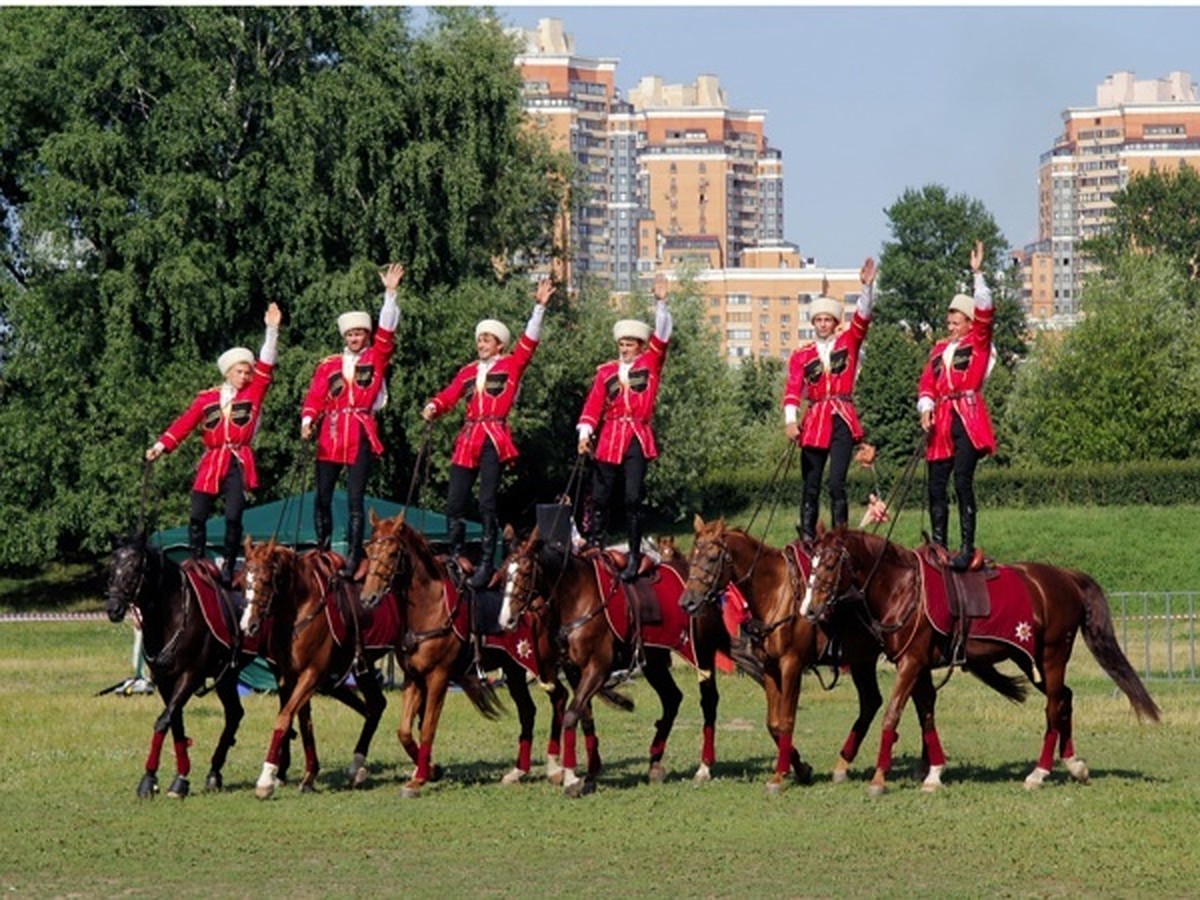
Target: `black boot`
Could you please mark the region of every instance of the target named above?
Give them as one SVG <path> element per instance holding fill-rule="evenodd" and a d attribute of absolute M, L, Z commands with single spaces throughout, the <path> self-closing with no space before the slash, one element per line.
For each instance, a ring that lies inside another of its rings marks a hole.
<path fill-rule="evenodd" d="M 448 544 L 447 555 L 450 560 L 457 561 L 464 553 L 465 530 L 466 526 L 465 520 L 461 517 L 450 517 L 447 522 L 448 538 Z"/>
<path fill-rule="evenodd" d="M 348 580 L 352 580 L 363 558 L 363 549 L 364 515 L 358 511 L 351 511 L 348 515 L 346 561 L 341 572 L 342 577 Z"/>
<path fill-rule="evenodd" d="M 607 511 L 595 506 L 592 511 L 589 527 L 586 533 L 586 547 L 599 549 L 603 548 L 606 538 Z"/>
<path fill-rule="evenodd" d="M 832 528 L 837 528 L 839 525 L 844 526 L 848 524 L 849 511 L 848 498 L 840 498 L 832 499 L 831 524 Z"/>
<path fill-rule="evenodd" d="M 483 530 L 480 561 L 468 583 L 475 590 L 486 588 L 489 584 L 495 571 L 494 560 L 498 533 L 496 517 L 485 514 L 483 524 Z"/>
<path fill-rule="evenodd" d="M 960 552 L 951 560 L 951 567 L 962 572 L 970 568 L 975 552 L 974 541 L 976 522 L 976 510 L 974 506 L 964 506 L 959 509 L 960 519 L 960 531 L 962 542 Z"/>
<path fill-rule="evenodd" d="M 805 497 L 802 501 L 800 514 L 799 535 L 802 541 L 812 542 L 815 540 L 819 508 L 817 500 Z"/>
<path fill-rule="evenodd" d="M 946 546 L 949 513 L 947 504 L 939 503 L 931 503 L 930 508 L 931 532 L 930 539 L 932 544 L 945 550 Z"/>
<path fill-rule="evenodd" d="M 227 589 L 231 589 L 236 563 L 241 546 L 243 531 L 242 526 L 238 523 L 233 523 L 226 521 L 225 537 L 223 547 L 223 555 L 224 559 L 221 571 L 221 583 Z"/>
<path fill-rule="evenodd" d="M 313 518 L 317 549 L 321 551 L 327 551 L 331 550 L 332 530 L 332 515 L 317 506 L 314 510 Z"/>
<path fill-rule="evenodd" d="M 630 513 L 628 517 L 629 546 L 628 559 L 620 577 L 623 582 L 630 583 L 634 582 L 637 578 L 641 560 L 641 518 L 639 513 Z"/>
<path fill-rule="evenodd" d="M 202 520 L 192 520 L 188 524 L 188 545 L 191 558 L 195 560 L 200 560 L 206 558 L 206 523 Z"/>

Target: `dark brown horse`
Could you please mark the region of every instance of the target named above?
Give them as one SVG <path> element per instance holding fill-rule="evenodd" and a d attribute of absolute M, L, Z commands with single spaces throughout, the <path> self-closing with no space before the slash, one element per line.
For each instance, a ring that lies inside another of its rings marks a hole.
<path fill-rule="evenodd" d="M 190 764 L 183 709 L 191 697 L 212 677 L 224 711 L 224 725 L 211 760 L 205 788 L 219 790 L 222 786 L 222 769 L 244 711 L 237 690 L 237 672 L 254 654 L 239 660 L 233 648 L 237 642 L 224 643 L 212 632 L 201 610 L 200 602 L 179 565 L 167 558 L 159 548 L 149 547 L 144 537 L 133 537 L 120 542 L 113 551 L 106 597 L 106 611 L 111 622 L 120 622 L 131 607 L 135 609 L 143 630 L 145 655 L 157 689 L 166 706 L 155 722 L 144 774 L 137 789 L 138 797 L 149 798 L 158 792 L 157 772 L 167 731 L 172 732 L 177 772 L 168 790 L 168 797 L 184 798 L 189 792 Z M 214 582 L 211 587 L 228 607 L 228 595 Z M 208 580 L 215 582 L 215 569 Z"/>
<path fill-rule="evenodd" d="M 575 725 L 588 714 L 592 698 L 603 689 L 614 671 L 633 668 L 637 663 L 633 631 L 623 634 L 613 611 L 616 587 L 603 588 L 593 561 L 545 544 L 535 529 L 528 539 L 514 548 L 503 564 L 504 590 L 501 625 L 508 625 L 529 608 L 544 603 L 551 623 L 557 627 L 558 640 L 565 646 L 564 660 L 573 688 L 573 697 L 563 721 L 564 792 L 573 797 L 593 791 L 599 770 L 599 758 L 594 739 L 588 738 L 588 771 L 582 780 L 575 774 Z M 753 661 L 740 657 L 732 646 L 718 610 L 696 621 L 668 645 L 645 641 L 643 674 L 658 696 L 663 709 L 650 748 L 649 780 L 659 783 L 666 778 L 662 760 L 682 696 L 670 673 L 670 655 L 672 648 L 684 654 L 690 642 L 699 676 L 702 708 L 704 718 L 701 763 L 693 778 L 697 782 L 709 781 L 715 757 L 715 722 L 719 697 L 714 670 L 717 651 L 739 658 L 751 675 L 757 674 Z M 661 566 L 684 575 L 682 562 Z"/>
<path fill-rule="evenodd" d="M 394 643 L 405 677 L 402 720 L 397 733 L 401 744 L 416 764 L 416 770 L 402 789 L 402 796 L 416 797 L 435 772 L 431 765 L 432 748 L 445 699 L 451 680 L 459 684 L 480 713 L 494 719 L 500 708 L 494 689 L 476 672 L 468 636 L 458 624 L 466 619 L 461 596 L 451 600 L 454 589 L 445 568 L 423 536 L 405 522 L 403 512 L 391 519 L 381 519 L 371 510 L 372 535 L 366 546 L 368 569 L 362 588 L 363 614 L 369 615 L 387 593 L 393 594 L 400 611 L 398 632 Z M 419 718 L 419 742 L 412 734 Z"/>
<path fill-rule="evenodd" d="M 937 607 L 930 599 L 942 580 L 913 552 L 874 535 L 839 528 L 822 536 L 817 543 L 801 612 L 809 619 L 826 621 L 838 629 L 874 638 L 897 667 L 897 678 L 884 718 L 880 750 L 870 788 L 872 796 L 884 793 L 899 718 L 910 694 L 935 666 L 954 665 L 961 658 L 969 670 L 989 667 L 1003 660 L 1011 660 L 1046 695 L 1046 727 L 1037 764 L 1024 781 L 1028 788 L 1040 787 L 1052 768 L 1056 747 L 1071 777 L 1086 782 L 1088 767 L 1075 753 L 1072 735 L 1072 693 L 1065 683 L 1065 672 L 1078 631 L 1098 662 L 1129 699 L 1137 715 L 1158 721 L 1160 711 L 1128 662 L 1115 637 L 1107 598 L 1097 583 L 1085 573 L 1038 563 L 1019 563 L 999 568 L 990 604 L 998 616 L 1011 614 L 1012 627 L 1001 633 L 983 631 L 989 619 L 975 619 L 956 650 L 953 636 L 936 627 Z"/>
<path fill-rule="evenodd" d="M 359 786 L 367 779 L 366 753 L 387 704 L 371 664 L 384 650 L 361 654 L 354 639 L 338 643 L 328 613 L 331 606 L 345 612 L 358 604 L 357 587 L 333 576 L 342 564 L 341 558 L 328 552 L 312 551 L 301 553 L 271 540 L 256 544 L 247 536 L 244 547 L 245 562 L 240 576 L 246 596 L 241 622 L 242 633 L 260 638 L 262 654 L 276 671 L 281 705 L 264 765 L 256 786 L 256 795 L 262 799 L 270 798 L 276 789 L 294 718 L 298 717 L 305 754 L 305 770 L 299 789 L 313 791 L 320 767 L 311 715 L 311 698 L 316 691 L 326 693 L 357 711 L 365 718 L 348 773 L 351 786 Z M 348 675 L 353 674 L 360 695 L 348 683 Z"/>

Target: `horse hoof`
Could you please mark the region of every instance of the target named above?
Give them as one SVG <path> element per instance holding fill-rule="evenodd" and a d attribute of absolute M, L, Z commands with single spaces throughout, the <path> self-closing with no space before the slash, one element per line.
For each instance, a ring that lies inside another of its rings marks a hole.
<path fill-rule="evenodd" d="M 306 781 L 302 781 L 299 788 L 301 794 L 309 794 L 316 793 L 315 783 Z"/>
<path fill-rule="evenodd" d="M 937 793 L 942 789 L 943 785 L 939 782 L 923 781 L 920 786 L 920 790 L 922 793 L 931 794 Z"/>
<path fill-rule="evenodd" d="M 431 769 L 431 773 L 429 779 L 430 782 L 437 782 L 441 781 L 444 775 L 444 771 L 440 764 L 434 764 Z"/>
<path fill-rule="evenodd" d="M 693 776 L 692 780 L 694 784 L 702 784 L 710 782 L 712 778 L 710 767 L 706 764 L 702 763 Z"/>
<path fill-rule="evenodd" d="M 174 799 L 182 799 L 188 796 L 190 789 L 188 779 L 180 775 L 177 775 L 168 789 L 167 796 Z"/>
<path fill-rule="evenodd" d="M 811 765 L 801 761 L 798 765 L 793 767 L 795 781 L 798 785 L 809 786 L 813 784 L 814 778 L 814 773 Z"/>
<path fill-rule="evenodd" d="M 159 788 L 156 776 L 150 773 L 146 773 L 142 778 L 137 789 L 138 798 L 147 799 L 153 798 L 158 793 Z"/>
<path fill-rule="evenodd" d="M 887 791 L 886 785 L 878 783 L 872 782 L 868 787 L 867 793 L 869 798 L 876 799 L 882 797 Z"/>
<path fill-rule="evenodd" d="M 582 788 L 580 796 L 588 796 L 595 793 L 597 789 L 597 782 L 590 779 L 582 781 Z"/>
<path fill-rule="evenodd" d="M 256 785 L 255 790 L 255 795 L 258 800 L 268 800 L 275 794 L 275 787 L 274 783 L 269 785 Z"/>
<path fill-rule="evenodd" d="M 654 784 L 661 784 L 665 782 L 666 774 L 664 767 L 659 762 L 655 762 L 650 765 L 648 777 L 649 783 Z"/>
<path fill-rule="evenodd" d="M 837 784 L 844 784 L 849 780 L 849 776 L 847 770 L 838 768 L 835 768 L 832 773 L 832 783 Z"/>
<path fill-rule="evenodd" d="M 364 766 L 354 771 L 351 775 L 350 782 L 351 789 L 362 787 L 369 780 L 369 770 Z"/>
<path fill-rule="evenodd" d="M 766 782 L 765 791 L 768 796 L 776 796 L 782 794 L 785 789 L 784 781 L 776 776 Z"/>
<path fill-rule="evenodd" d="M 564 782 L 564 776 L 562 770 L 547 774 L 547 781 L 554 786 L 562 786 Z"/>
<path fill-rule="evenodd" d="M 1050 774 L 1048 769 L 1036 767 L 1024 780 L 1024 787 L 1028 790 L 1036 790 L 1043 787 L 1046 777 Z"/>
<path fill-rule="evenodd" d="M 528 772 L 517 767 L 514 767 L 502 777 L 500 783 L 503 785 L 513 785 L 521 783 L 523 779 L 527 776 Z"/>
<path fill-rule="evenodd" d="M 1082 784 L 1089 783 L 1090 774 L 1089 769 L 1085 761 L 1078 757 L 1070 757 L 1063 760 L 1070 776 L 1076 781 Z"/>
<path fill-rule="evenodd" d="M 206 779 L 205 788 L 205 792 L 219 792 L 223 790 L 223 778 L 220 772 L 210 772 Z"/>
<path fill-rule="evenodd" d="M 563 791 L 564 795 L 570 798 L 578 798 L 582 796 L 585 782 L 577 777 L 567 778 L 564 772 L 563 787 Z"/>
<path fill-rule="evenodd" d="M 401 798 L 406 799 L 418 799 L 421 795 L 421 784 L 411 780 L 410 782 L 401 787 L 400 794 Z"/>
<path fill-rule="evenodd" d="M 349 787 L 352 789 L 361 786 L 367 779 L 369 774 L 365 765 L 365 756 L 360 753 L 355 753 L 352 762 L 347 771 L 349 782 Z"/>

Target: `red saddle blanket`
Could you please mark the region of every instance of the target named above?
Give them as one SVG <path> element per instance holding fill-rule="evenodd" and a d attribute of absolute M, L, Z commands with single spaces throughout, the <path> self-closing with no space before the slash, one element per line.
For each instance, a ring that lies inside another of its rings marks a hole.
<path fill-rule="evenodd" d="M 694 647 L 694 628 L 692 619 L 680 606 L 679 599 L 685 589 L 684 580 L 676 570 L 667 565 L 657 565 L 645 577 L 652 583 L 661 611 L 661 623 L 642 625 L 642 642 L 646 645 L 664 647 L 673 650 L 695 667 L 697 663 Z M 606 599 L 605 615 L 614 634 L 623 642 L 631 639 L 631 621 L 630 600 L 618 574 L 597 558 L 592 562 L 601 596 Z"/>
<path fill-rule="evenodd" d="M 1025 583 L 1015 570 L 999 565 L 996 577 L 986 581 L 991 608 L 989 616 L 968 619 L 968 634 L 972 638 L 1000 641 L 1023 651 L 1031 660 L 1034 641 L 1034 617 L 1031 599 Z M 949 635 L 953 626 L 942 572 L 932 566 L 919 554 L 922 586 L 926 603 L 926 616 L 935 629 L 943 635 Z"/>
<path fill-rule="evenodd" d="M 230 594 L 218 585 L 216 581 L 219 574 L 214 564 L 206 560 L 186 560 L 180 567 L 193 593 L 196 597 L 207 626 L 214 638 L 227 648 L 232 647 L 238 631 L 235 608 Z"/>
<path fill-rule="evenodd" d="M 362 630 L 362 646 L 366 649 L 385 649 L 394 647 L 398 642 L 402 626 L 401 612 L 395 595 L 390 591 L 382 596 L 376 606 L 370 609 L 360 607 L 356 592 L 343 590 L 340 582 L 333 585 L 326 595 L 325 613 L 335 641 L 341 646 L 352 638 L 354 626 Z"/>

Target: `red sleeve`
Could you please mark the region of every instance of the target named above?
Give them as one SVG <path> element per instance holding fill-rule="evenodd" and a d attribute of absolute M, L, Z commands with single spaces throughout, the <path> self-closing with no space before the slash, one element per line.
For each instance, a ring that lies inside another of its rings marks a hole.
<path fill-rule="evenodd" d="M 463 395 L 465 387 L 473 376 L 470 371 L 474 364 L 468 364 L 460 369 L 446 387 L 435 395 L 429 402 L 434 405 L 438 416 L 443 415 L 453 408 L 458 401 Z"/>
<path fill-rule="evenodd" d="M 379 328 L 375 332 L 372 344 L 376 354 L 376 368 L 381 372 L 388 365 L 395 350 L 395 331 Z"/>
<path fill-rule="evenodd" d="M 800 360 L 802 355 L 801 351 L 797 350 L 790 355 L 788 369 L 788 375 L 783 398 L 782 406 L 793 405 L 799 407 L 803 396 L 803 365 Z"/>
<path fill-rule="evenodd" d="M 652 356 L 652 360 L 651 365 L 656 374 L 661 373 L 668 347 L 667 343 L 659 339 L 658 334 L 652 334 L 650 338 L 648 348 L 646 352 Z"/>
<path fill-rule="evenodd" d="M 922 396 L 936 397 L 936 385 L 933 372 L 933 362 L 940 350 L 940 345 L 936 343 L 930 353 L 929 357 L 920 377 L 918 387 L 918 398 Z"/>
<path fill-rule="evenodd" d="M 253 376 L 249 386 L 249 392 L 253 401 L 257 404 L 261 404 L 272 383 L 274 366 L 259 360 L 255 365 Z"/>
<path fill-rule="evenodd" d="M 847 341 L 852 349 L 856 352 L 861 346 L 867 334 L 871 320 L 863 317 L 856 310 L 852 317 L 849 327 L 846 333 Z"/>
<path fill-rule="evenodd" d="M 530 338 L 523 333 L 512 354 L 516 378 L 520 378 L 531 361 L 538 346 L 539 342 Z"/>
<path fill-rule="evenodd" d="M 159 439 L 168 452 L 174 451 L 191 432 L 195 429 L 202 419 L 204 406 L 203 394 L 198 394 L 186 411 L 167 427 Z"/>
<path fill-rule="evenodd" d="M 604 367 L 600 366 L 597 370 L 592 386 L 587 397 L 579 419 L 578 424 L 591 426 L 594 431 L 598 428 L 600 417 L 603 411 L 604 397 L 604 380 L 603 375 Z"/>
<path fill-rule="evenodd" d="M 314 420 L 324 411 L 326 400 L 326 387 L 323 372 L 330 357 L 326 357 L 318 365 L 314 373 L 309 389 L 302 406 L 301 416 Z"/>

